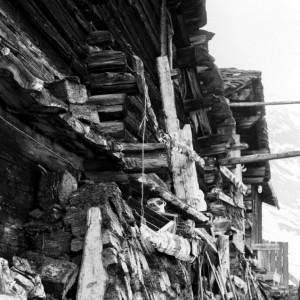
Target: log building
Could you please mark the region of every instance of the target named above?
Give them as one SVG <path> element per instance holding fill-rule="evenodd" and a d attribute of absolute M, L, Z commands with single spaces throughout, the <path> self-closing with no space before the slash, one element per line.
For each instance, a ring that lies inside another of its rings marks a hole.
<path fill-rule="evenodd" d="M 208 44 L 214 34 L 201 28 L 207 23 L 205 0 L 182 1 L 178 0 L 147 1 L 55 0 L 0 0 L 0 151 L 1 176 L 0 219 L 0 299 L 52 299 L 226 299 L 271 299 L 271 289 L 259 274 L 252 246 L 262 244 L 261 201 L 278 207 L 278 202 L 271 186 L 269 164 L 264 162 L 231 163 L 231 159 L 251 154 L 269 152 L 264 108 L 229 107 L 232 103 L 246 101 L 264 102 L 260 73 L 218 68 L 208 50 Z"/>

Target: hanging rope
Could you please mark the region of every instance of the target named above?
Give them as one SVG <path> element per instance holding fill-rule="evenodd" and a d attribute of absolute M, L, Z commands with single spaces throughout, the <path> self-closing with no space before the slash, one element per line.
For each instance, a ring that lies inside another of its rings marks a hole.
<path fill-rule="evenodd" d="M 141 224 L 144 223 L 144 175 L 145 171 L 144 162 L 144 154 L 145 136 L 147 120 L 147 101 L 150 101 L 148 93 L 148 87 L 149 86 L 145 85 L 144 100 L 144 108 L 143 117 L 141 123 L 139 127 L 139 130 L 142 130 L 142 173 L 141 192 Z"/>

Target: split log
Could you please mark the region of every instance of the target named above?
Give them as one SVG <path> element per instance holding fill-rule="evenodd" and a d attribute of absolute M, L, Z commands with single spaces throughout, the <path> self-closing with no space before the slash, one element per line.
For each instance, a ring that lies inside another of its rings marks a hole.
<path fill-rule="evenodd" d="M 101 106 L 97 105 L 96 107 L 96 111 L 97 111 L 101 121 L 111 121 L 121 119 L 125 116 L 125 109 L 124 105 L 117 105 Z"/>
<path fill-rule="evenodd" d="M 146 173 L 152 172 L 156 172 L 165 171 L 169 169 L 169 163 L 167 147 L 166 145 L 158 143 L 134 144 L 129 143 L 122 143 L 114 146 L 114 151 L 122 151 L 121 159 L 123 163 L 122 169 L 128 172 L 141 172 L 143 166 Z M 142 160 L 142 149 L 144 149 L 144 160 Z M 118 152 L 115 154 L 118 155 Z"/>
<path fill-rule="evenodd" d="M 121 141 L 124 141 L 125 131 L 125 125 L 123 121 L 107 121 L 105 122 L 100 122 L 100 124 L 96 125 L 95 129 L 96 128 L 98 132 L 107 134 L 113 138 L 117 139 Z"/>
<path fill-rule="evenodd" d="M 74 284 L 78 274 L 78 266 L 71 262 L 60 260 L 53 259 L 43 255 L 32 252 L 26 252 L 20 257 L 27 259 L 27 260 L 32 271 L 40 275 L 43 284 L 45 289 L 45 292 L 50 294 L 59 299 L 63 299 L 69 290 Z"/>
<path fill-rule="evenodd" d="M 113 37 L 110 31 L 100 30 L 102 31 L 95 31 L 90 33 L 87 38 L 87 44 L 93 46 L 97 46 L 103 48 L 109 46 L 113 46 L 115 42 Z"/>
<path fill-rule="evenodd" d="M 64 205 L 68 197 L 71 193 L 77 189 L 77 181 L 70 173 L 66 171 L 60 172 L 49 172 L 42 175 L 39 182 L 38 195 L 37 195 L 39 206 L 44 209 L 42 210 L 49 211 L 54 204 L 58 204 Z"/>
<path fill-rule="evenodd" d="M 42 89 L 41 92 L 31 92 L 30 95 L 34 100 L 38 102 L 37 104 L 33 105 L 30 106 L 29 110 L 34 113 L 47 114 L 60 114 L 64 113 L 68 111 L 68 106 L 61 100 L 55 97 L 46 89 Z"/>
<path fill-rule="evenodd" d="M 94 150 L 98 148 L 102 154 L 104 149 L 108 150 L 109 148 L 108 143 L 108 139 L 95 130 L 91 130 L 90 126 L 84 124 L 74 117 L 69 113 L 61 116 L 59 117 L 65 122 L 62 124 L 69 126 L 69 127 L 73 132 L 77 133 L 79 137 L 81 137 L 82 142 L 86 144 L 90 149 L 91 145 L 94 149 Z M 93 129 L 96 129 L 98 125 L 94 125 Z"/>
<path fill-rule="evenodd" d="M 86 59 L 87 67 L 88 72 L 93 73 L 98 73 L 108 71 L 112 72 L 115 71 L 125 71 L 127 63 L 126 58 L 124 52 L 107 50 L 101 50 L 103 51 L 95 52 L 92 54 Z"/>
<path fill-rule="evenodd" d="M 99 124 L 100 122 L 98 113 L 98 109 L 94 106 L 88 105 L 84 105 L 70 104 L 69 106 L 69 110 L 75 118 L 79 119 L 79 120 L 89 124 L 93 123 L 94 124 Z"/>
<path fill-rule="evenodd" d="M 102 258 L 102 252 L 103 250 L 101 228 L 102 226 L 102 219 L 101 212 L 99 207 L 92 207 L 88 210 L 87 219 L 87 230 L 84 243 L 84 247 L 81 267 L 80 272 L 77 292 L 76 299 L 81 300 L 93 300 L 104 299 L 107 275 L 103 265 Z"/>
<path fill-rule="evenodd" d="M 209 218 L 202 213 L 198 211 L 173 194 L 169 191 L 163 188 L 158 185 L 149 177 L 145 173 L 144 177 L 140 174 L 131 174 L 129 176 L 131 180 L 139 182 L 140 184 L 143 182 L 145 188 L 150 189 L 148 190 L 165 200 L 172 210 L 181 214 L 183 217 L 191 219 L 201 223 L 209 221 Z"/>
<path fill-rule="evenodd" d="M 47 85 L 47 89 L 51 92 L 51 94 L 67 103 L 76 104 L 81 104 L 86 103 L 88 98 L 87 95 L 87 91 L 85 86 L 80 84 L 79 79 L 78 77 L 65 77 L 64 79 L 53 82 L 52 83 Z"/>
<path fill-rule="evenodd" d="M 110 93 L 114 94 L 116 93 L 137 94 L 138 90 L 135 77 L 129 73 L 117 73 L 107 72 L 105 73 L 101 73 L 89 74 L 88 79 L 89 77 L 89 85 L 93 95 L 98 94 L 106 94 Z"/>
<path fill-rule="evenodd" d="M 109 106 L 120 105 L 124 105 L 125 103 L 126 94 L 106 94 L 102 95 L 98 95 L 90 96 L 86 104 L 90 105 Z"/>
<path fill-rule="evenodd" d="M 168 154 L 166 150 L 162 150 L 158 151 L 146 151 L 144 154 L 144 159 L 142 159 L 142 152 L 136 153 L 130 152 L 126 152 L 122 158 L 123 164 L 124 162 L 124 167 L 123 167 L 126 172 L 141 172 L 144 166 L 144 172 L 148 173 L 159 172 L 165 172 L 169 170 L 169 159 Z"/>

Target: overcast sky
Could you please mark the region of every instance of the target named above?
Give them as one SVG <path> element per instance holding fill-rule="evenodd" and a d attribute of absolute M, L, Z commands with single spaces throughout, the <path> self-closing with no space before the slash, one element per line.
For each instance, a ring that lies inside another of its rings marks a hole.
<path fill-rule="evenodd" d="M 206 2 L 208 14 L 208 25 L 204 28 L 217 34 L 210 43 L 210 51 L 216 60 L 216 64 L 220 67 L 235 67 L 247 69 L 257 69 L 263 71 L 263 81 L 265 88 L 265 93 L 266 101 L 300 99 L 300 29 L 300 0 L 208 0 Z"/>
<path fill-rule="evenodd" d="M 261 70 L 262 74 L 264 89 L 265 101 L 279 101 L 300 100 L 300 0 L 208 0 L 206 3 L 208 15 L 208 24 L 204 29 L 214 32 L 216 35 L 210 43 L 210 54 L 214 56 L 219 67 L 234 67 L 242 69 Z M 286 210 L 276 211 L 268 206 L 268 210 L 264 211 L 264 223 L 268 225 L 264 230 L 264 236 L 267 235 L 269 239 L 289 241 L 290 272 L 299 279 L 300 271 L 300 236 L 293 233 L 281 232 L 277 225 Z M 274 117 L 271 106 L 267 111 L 267 119 Z M 300 120 L 300 105 L 293 105 L 291 109 L 298 111 Z M 300 170 L 300 164 L 294 168 Z M 288 109 L 281 106 L 287 113 Z M 294 216 L 296 222 L 300 219 Z"/>

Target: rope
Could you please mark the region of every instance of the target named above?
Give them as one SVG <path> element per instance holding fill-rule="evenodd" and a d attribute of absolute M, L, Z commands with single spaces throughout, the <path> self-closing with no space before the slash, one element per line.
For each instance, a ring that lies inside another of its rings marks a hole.
<path fill-rule="evenodd" d="M 147 103 L 148 99 L 150 101 L 148 93 L 148 87 L 149 86 L 145 85 L 144 100 L 144 107 L 143 118 L 140 125 L 139 129 L 142 130 L 142 173 L 141 192 L 141 225 L 144 221 L 144 204 L 143 206 L 144 200 L 144 172 L 145 174 L 144 160 L 145 150 L 144 152 L 145 140 L 145 135 L 147 119 Z"/>
<path fill-rule="evenodd" d="M 43 144 L 36 140 L 32 137 L 12 124 L 1 116 L 0 115 L 0 119 L 5 123 L 16 130 L 17 131 L 28 138 L 33 141 L 40 146 L 47 150 L 53 154 L 61 160 L 67 164 L 68 164 L 74 168 L 75 170 L 80 171 L 82 171 L 81 170 L 74 166 L 71 162 L 66 159 L 62 157 L 58 154 Z"/>

